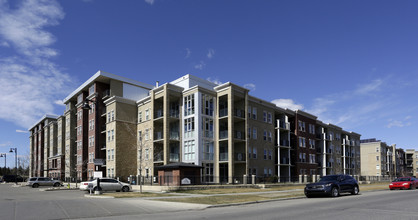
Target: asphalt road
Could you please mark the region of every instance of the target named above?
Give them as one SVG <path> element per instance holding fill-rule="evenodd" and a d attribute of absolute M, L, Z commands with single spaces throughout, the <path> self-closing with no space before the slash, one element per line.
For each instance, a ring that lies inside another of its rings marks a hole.
<path fill-rule="evenodd" d="M 208 208 L 204 205 L 163 202 L 138 199 L 101 199 L 84 197 L 84 192 L 76 191 L 63 191 L 41 192 L 37 189 L 22 187 L 15 188 L 8 185 L 0 184 L 0 220 L 15 219 L 145 219 L 157 220 L 162 219 L 238 219 L 289 219 L 293 220 L 302 219 L 372 219 L 384 220 L 389 219 L 418 219 L 418 190 L 362 192 L 359 196 L 346 195 L 336 198 L 312 198 L 294 199 L 235 206 L 219 207 Z"/>

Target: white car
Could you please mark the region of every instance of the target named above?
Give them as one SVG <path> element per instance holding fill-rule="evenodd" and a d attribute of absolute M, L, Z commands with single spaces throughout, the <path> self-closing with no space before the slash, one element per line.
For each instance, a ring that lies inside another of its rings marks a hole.
<path fill-rule="evenodd" d="M 115 179 L 109 178 L 100 178 L 100 191 L 115 191 L 119 192 L 120 191 L 124 192 L 128 192 L 132 190 L 132 188 L 130 184 L 119 181 Z M 97 179 L 90 181 L 81 182 L 80 185 L 79 189 L 87 191 L 92 190 L 93 192 L 98 190 L 97 181 Z"/>

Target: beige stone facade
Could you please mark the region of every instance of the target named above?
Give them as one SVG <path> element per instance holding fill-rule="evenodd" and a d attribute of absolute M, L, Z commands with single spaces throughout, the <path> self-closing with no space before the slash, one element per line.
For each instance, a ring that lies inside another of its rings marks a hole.
<path fill-rule="evenodd" d="M 394 151 L 395 147 L 387 145 L 386 143 L 375 139 L 371 139 L 367 140 L 362 140 L 361 147 L 360 146 L 361 152 L 361 176 L 395 176 L 395 167 L 396 161 L 393 161 L 393 156 L 395 152 Z"/>

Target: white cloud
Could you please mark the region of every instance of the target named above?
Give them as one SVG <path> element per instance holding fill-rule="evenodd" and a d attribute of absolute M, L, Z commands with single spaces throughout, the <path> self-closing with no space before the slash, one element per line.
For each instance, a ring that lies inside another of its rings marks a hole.
<path fill-rule="evenodd" d="M 214 78 L 216 79 L 212 79 L 211 77 L 208 77 L 207 80 L 218 85 L 224 84 L 220 81 L 218 80 L 220 79 Z"/>
<path fill-rule="evenodd" d="M 405 127 L 410 126 L 413 124 L 410 121 L 410 119 L 413 117 L 409 116 L 407 116 L 402 120 L 398 120 L 390 119 L 388 120 L 389 122 L 387 126 L 386 126 L 387 128 L 398 127 Z"/>
<path fill-rule="evenodd" d="M 1 142 L 0 147 L 5 147 L 10 146 L 13 144 L 9 141 L 7 142 L 2 143 Z"/>
<path fill-rule="evenodd" d="M 4 41 L 0 43 L 0 46 L 5 47 L 10 47 L 10 45 L 6 42 Z"/>
<path fill-rule="evenodd" d="M 64 16 L 64 12 L 62 11 L 61 7 L 56 1 L 38 0 L 27 0 L 21 2 L 20 6 L 16 9 L 9 9 L 4 1 L 0 3 L 0 34 L 4 39 L 6 41 L 18 49 L 18 51 L 28 56 L 36 56 L 49 57 L 58 55 L 56 50 L 47 47 L 55 42 L 55 37 L 44 29 L 45 27 L 50 26 L 57 25 Z"/>
<path fill-rule="evenodd" d="M 65 103 L 64 105 L 63 100 L 56 100 L 55 99 L 54 104 L 61 106 L 65 106 Z"/>
<path fill-rule="evenodd" d="M 16 132 L 19 133 L 28 133 L 28 131 L 22 130 L 17 129 Z"/>
<path fill-rule="evenodd" d="M 277 106 L 282 108 L 286 108 L 294 110 L 298 110 L 297 109 L 301 110 L 305 107 L 301 104 L 297 104 L 291 99 L 276 99 L 272 101 L 271 102 Z"/>
<path fill-rule="evenodd" d="M 49 26 L 57 25 L 64 15 L 60 5 L 56 1 L 38 0 L 26 0 L 21 2 L 16 8 L 10 9 L 5 1 L 0 1 L 0 42 L 4 41 L 11 45 L 11 49 L 15 49 L 16 54 L 5 57 L 0 59 L 0 103 L 7 103 L 7 105 L 0 105 L 0 119 L 12 122 L 25 128 L 29 127 L 41 117 L 46 114 L 52 114 L 54 111 L 54 101 L 66 95 L 71 91 L 70 89 L 74 83 L 68 74 L 62 72 L 58 66 L 49 59 L 50 58 L 58 55 L 57 51 L 50 47 L 55 41 L 55 37 L 44 29 Z"/>
<path fill-rule="evenodd" d="M 155 2 L 155 0 L 145 0 L 145 2 L 151 5 L 153 5 Z"/>
<path fill-rule="evenodd" d="M 247 83 L 249 84 L 245 84 L 244 87 L 245 88 L 249 90 L 254 91 L 256 90 L 256 85 L 252 83 Z"/>
<path fill-rule="evenodd" d="M 367 84 L 361 85 L 353 92 L 357 94 L 363 95 L 378 91 L 383 84 L 385 82 L 381 79 L 377 79 Z"/>
<path fill-rule="evenodd" d="M 191 55 L 191 50 L 188 48 L 184 49 L 186 50 L 186 54 L 185 59 L 189 58 Z"/>
<path fill-rule="evenodd" d="M 207 57 L 210 59 L 212 59 L 215 53 L 215 50 L 211 49 L 208 49 Z"/>
<path fill-rule="evenodd" d="M 194 68 L 197 69 L 202 70 L 206 65 L 207 64 L 203 61 L 200 61 L 200 63 L 195 65 Z"/>

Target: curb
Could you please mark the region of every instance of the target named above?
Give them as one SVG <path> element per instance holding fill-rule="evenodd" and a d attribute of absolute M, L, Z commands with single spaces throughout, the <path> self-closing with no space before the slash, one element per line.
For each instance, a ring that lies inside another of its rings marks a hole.
<path fill-rule="evenodd" d="M 113 199 L 116 197 L 110 196 L 100 196 L 87 194 L 85 195 L 84 196 L 84 197 L 88 198 L 92 198 L 107 199 Z"/>
<path fill-rule="evenodd" d="M 282 198 L 276 199 L 264 200 L 260 201 L 256 201 L 240 203 L 223 204 L 215 205 L 211 205 L 207 207 L 209 208 L 225 207 L 234 206 L 247 205 L 251 204 L 264 203 L 278 201 L 292 200 L 296 199 L 300 199 L 307 198 L 304 196 L 299 196 L 297 197 Z"/>

